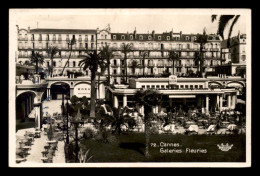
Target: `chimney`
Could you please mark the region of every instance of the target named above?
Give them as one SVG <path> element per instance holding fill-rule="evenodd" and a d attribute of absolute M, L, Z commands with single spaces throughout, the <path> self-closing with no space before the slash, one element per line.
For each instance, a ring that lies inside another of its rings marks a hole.
<path fill-rule="evenodd" d="M 19 25 L 16 25 L 17 29 L 17 33 L 19 33 Z"/>
<path fill-rule="evenodd" d="M 153 29 L 152 34 L 153 38 L 155 38 L 155 31 Z"/>
<path fill-rule="evenodd" d="M 30 33 L 30 25 L 28 28 L 28 33 Z"/>
<path fill-rule="evenodd" d="M 135 26 L 134 35 L 135 40 L 136 38 L 136 28 Z"/>

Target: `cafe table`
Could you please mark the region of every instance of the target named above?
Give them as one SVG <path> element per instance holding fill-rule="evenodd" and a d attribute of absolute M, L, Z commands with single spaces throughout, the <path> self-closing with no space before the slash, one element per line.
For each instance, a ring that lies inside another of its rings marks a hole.
<path fill-rule="evenodd" d="M 27 158 L 17 158 L 16 161 L 16 163 L 20 163 L 27 160 L 25 159 Z"/>
<path fill-rule="evenodd" d="M 46 142 L 50 147 L 52 143 L 53 144 L 58 143 L 58 141 L 57 140 L 53 140 L 51 141 L 46 141 Z"/>
<path fill-rule="evenodd" d="M 47 157 L 47 154 L 50 152 L 46 151 L 43 151 L 42 153 L 43 157 Z"/>
<path fill-rule="evenodd" d="M 43 157 L 40 159 L 44 162 L 42 163 L 46 163 L 48 160 L 48 158 L 47 157 Z"/>

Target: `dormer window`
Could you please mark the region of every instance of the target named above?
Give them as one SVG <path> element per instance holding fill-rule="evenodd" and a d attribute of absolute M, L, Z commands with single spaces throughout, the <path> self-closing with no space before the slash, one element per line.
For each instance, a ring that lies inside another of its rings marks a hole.
<path fill-rule="evenodd" d="M 189 36 L 186 36 L 186 40 L 189 40 Z"/>
<path fill-rule="evenodd" d="M 113 35 L 113 39 L 116 39 L 116 35 Z"/>
<path fill-rule="evenodd" d="M 125 38 L 124 34 L 123 36 L 122 34 L 121 39 L 124 40 Z"/>
<path fill-rule="evenodd" d="M 167 36 L 167 40 L 170 40 L 170 36 Z"/>
<path fill-rule="evenodd" d="M 161 40 L 161 36 L 158 36 L 158 40 Z"/>
<path fill-rule="evenodd" d="M 153 38 L 150 36 L 148 36 L 148 39 L 151 40 Z"/>
<path fill-rule="evenodd" d="M 140 40 L 143 40 L 143 36 L 141 34 L 139 37 Z"/>
<path fill-rule="evenodd" d="M 197 39 L 195 35 L 194 40 L 196 40 Z"/>
<path fill-rule="evenodd" d="M 130 35 L 130 39 L 133 40 L 133 35 Z"/>

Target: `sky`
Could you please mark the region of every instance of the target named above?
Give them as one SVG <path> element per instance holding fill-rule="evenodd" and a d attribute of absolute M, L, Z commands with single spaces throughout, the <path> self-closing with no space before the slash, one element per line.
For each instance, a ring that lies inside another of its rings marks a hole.
<path fill-rule="evenodd" d="M 109 23 L 111 28 L 111 32 L 133 32 L 136 27 L 137 33 L 151 33 L 153 29 L 157 33 L 168 32 L 172 30 L 177 33 L 181 31 L 183 34 L 187 34 L 194 33 L 192 34 L 202 33 L 204 26 L 207 33 L 217 33 L 217 28 L 218 24 L 217 21 L 211 23 L 211 15 L 220 13 L 223 14 L 220 10 L 204 9 L 205 10 L 191 9 L 26 9 L 18 10 L 14 9 L 13 14 L 15 22 L 21 28 L 37 28 L 37 22 L 38 24 L 38 28 L 83 29 L 104 29 Z M 246 18 L 243 14 L 243 11 L 234 11 L 231 10 L 223 12 L 229 14 L 240 14 L 241 16 L 233 30 L 232 36 L 237 35 L 238 31 L 241 33 L 246 33 Z M 224 34 L 226 39 L 228 30 L 227 29 Z"/>

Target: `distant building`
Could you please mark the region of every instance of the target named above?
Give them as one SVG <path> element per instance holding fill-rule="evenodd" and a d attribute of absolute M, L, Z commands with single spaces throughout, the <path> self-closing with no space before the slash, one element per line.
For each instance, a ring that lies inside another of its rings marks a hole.
<path fill-rule="evenodd" d="M 236 36 L 231 38 L 230 41 L 230 47 L 227 47 L 227 40 L 224 40 L 221 44 L 221 53 L 222 63 L 219 67 L 218 65 L 215 70 L 217 74 L 225 75 L 227 76 L 234 75 L 245 76 L 246 72 L 246 34 L 239 34 Z"/>
<path fill-rule="evenodd" d="M 76 44 L 72 48 L 71 58 L 62 75 L 67 75 L 67 71 L 79 71 L 80 69 L 78 65 L 79 62 L 82 58 L 77 57 L 81 54 L 86 50 L 96 50 L 96 36 L 97 30 L 85 29 L 87 30 L 77 29 L 29 29 L 31 28 L 25 29 L 19 29 L 19 26 L 17 26 L 18 34 L 18 62 L 24 63 L 27 59 L 28 60 L 33 51 L 41 53 L 45 59 L 43 66 L 46 70 L 50 64 L 50 58 L 46 50 L 51 46 L 58 46 L 59 51 L 54 57 L 53 68 L 54 66 L 53 73 L 54 75 L 58 75 L 62 72 L 63 68 L 67 61 L 70 54 L 70 47 L 68 43 L 74 36 L 76 40 Z M 89 74 L 88 70 L 85 74 Z"/>

